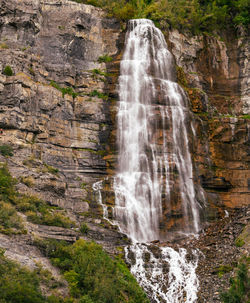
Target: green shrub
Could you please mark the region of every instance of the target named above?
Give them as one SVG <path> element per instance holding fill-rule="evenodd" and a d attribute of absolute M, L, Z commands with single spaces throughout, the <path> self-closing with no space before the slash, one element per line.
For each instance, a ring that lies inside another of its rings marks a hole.
<path fill-rule="evenodd" d="M 6 165 L 0 167 L 0 199 L 6 202 L 11 202 L 15 199 L 16 193 L 14 186 L 16 184 L 16 180 L 13 178 L 12 177 L 9 172 Z"/>
<path fill-rule="evenodd" d="M 3 71 L 3 74 L 7 76 L 12 76 L 13 74 L 12 68 L 8 65 L 6 66 L 5 67 Z"/>
<path fill-rule="evenodd" d="M 20 267 L 19 265 L 9 260 L 2 255 L 0 255 L 0 302 L 11 303 L 45 303 L 46 301 L 44 297 L 43 297 L 39 288 L 39 280 L 37 276 L 32 272 Z"/>
<path fill-rule="evenodd" d="M 75 298 L 80 298 L 80 302 L 91 303 L 115 303 L 119 302 L 136 303 L 144 303 L 149 302 L 144 293 L 138 285 L 135 279 L 131 274 L 123 261 L 116 259 L 115 261 L 105 253 L 101 247 L 93 242 L 87 242 L 81 239 L 76 242 L 72 245 L 65 244 L 65 242 L 52 240 L 48 240 L 44 241 L 38 240 L 36 244 L 45 254 L 51 258 L 53 264 L 59 267 L 63 272 L 65 277 L 69 284 L 71 295 Z"/>
<path fill-rule="evenodd" d="M 88 94 L 90 95 L 88 96 L 93 97 L 97 97 L 104 100 L 108 100 L 108 95 L 102 93 L 96 90 L 94 90 Z"/>
<path fill-rule="evenodd" d="M 106 54 L 103 55 L 98 58 L 98 62 L 101 63 L 107 63 L 112 61 L 114 59 L 112 57 Z"/>
<path fill-rule="evenodd" d="M 12 146 L 5 144 L 0 146 L 0 151 L 1 155 L 6 156 L 4 157 L 13 156 L 13 150 Z"/>
<path fill-rule="evenodd" d="M 242 247 L 245 243 L 245 241 L 243 239 L 239 238 L 238 237 L 235 241 L 235 245 L 238 247 Z"/>
<path fill-rule="evenodd" d="M 73 97 L 73 99 L 77 97 L 78 95 L 78 93 L 74 91 L 75 90 L 71 87 L 62 87 L 54 81 L 52 81 L 51 80 L 50 85 L 58 90 L 62 93 L 62 97 L 63 97 L 67 94 Z"/>
<path fill-rule="evenodd" d="M 0 202 L 0 232 L 6 234 L 24 233 L 25 231 L 21 218 L 18 215 L 15 208 L 12 205 L 8 204 L 10 203 Z"/>
<path fill-rule="evenodd" d="M 0 44 L 0 48 L 3 49 L 9 49 L 9 46 L 4 42 Z"/>
<path fill-rule="evenodd" d="M 56 168 L 45 163 L 44 162 L 44 167 L 43 172 L 48 172 L 52 174 L 56 174 L 55 175 L 59 172 L 58 168 Z"/>
<path fill-rule="evenodd" d="M 238 267 L 237 277 L 230 279 L 230 285 L 231 285 L 228 291 L 226 292 L 221 293 L 221 300 L 225 303 L 238 303 L 249 302 L 250 279 L 248 275 L 247 267 L 245 263 L 240 263 Z"/>
<path fill-rule="evenodd" d="M 228 265 L 223 265 L 219 266 L 219 267 L 215 269 L 215 272 L 219 275 L 217 276 L 222 277 L 224 274 L 229 272 L 233 270 L 232 266 Z"/>
<path fill-rule="evenodd" d="M 80 232 L 83 234 L 87 234 L 89 230 L 89 228 L 86 223 L 82 223 L 80 228 Z"/>
<path fill-rule="evenodd" d="M 120 20 L 125 21 L 136 18 L 147 18 L 153 20 L 157 26 L 164 30 L 168 27 L 173 27 L 185 32 L 189 31 L 193 34 L 198 34 L 202 32 L 206 32 L 212 33 L 216 30 L 219 30 L 227 28 L 236 28 L 241 25 L 247 29 L 250 21 L 249 8 L 250 5 L 249 0 L 213 0 L 215 1 L 207 0 L 136 0 L 80 0 L 72 0 L 81 3 L 90 4 L 101 7 L 108 11 L 109 15 L 117 18 Z"/>

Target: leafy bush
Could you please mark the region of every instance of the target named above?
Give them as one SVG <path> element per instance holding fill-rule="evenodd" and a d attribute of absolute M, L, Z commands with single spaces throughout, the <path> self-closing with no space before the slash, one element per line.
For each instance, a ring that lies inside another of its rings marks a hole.
<path fill-rule="evenodd" d="M 11 205 L 9 203 L 1 202 L 0 202 L 0 232 L 6 234 L 20 233 L 24 233 L 25 231 L 21 218 L 18 215 L 15 208 Z"/>
<path fill-rule="evenodd" d="M 82 223 L 80 228 L 80 232 L 83 234 L 87 234 L 89 229 L 86 223 Z"/>
<path fill-rule="evenodd" d="M 225 292 L 221 293 L 221 300 L 225 303 L 238 303 L 249 302 L 250 279 L 248 275 L 247 267 L 245 263 L 240 263 L 238 267 L 237 277 L 230 279 L 230 284 L 231 286 L 227 292 Z"/>
<path fill-rule="evenodd" d="M 52 82 L 51 80 L 50 85 L 53 87 L 59 90 L 60 92 L 61 90 L 62 96 L 63 97 L 67 94 L 73 97 L 73 99 L 77 97 L 78 95 L 78 93 L 74 91 L 75 90 L 71 87 L 61 87 L 60 85 L 53 81 Z"/>
<path fill-rule="evenodd" d="M 48 172 L 52 174 L 56 174 L 55 175 L 59 172 L 58 168 L 56 168 L 45 163 L 44 162 L 44 167 L 43 172 Z"/>
<path fill-rule="evenodd" d="M 100 92 L 96 90 L 94 90 L 88 94 L 90 95 L 88 96 L 93 97 L 97 97 L 104 100 L 108 100 L 108 96 L 107 95 Z"/>
<path fill-rule="evenodd" d="M 53 226 L 68 228 L 75 226 L 74 222 L 67 217 L 63 214 L 52 207 L 42 200 L 34 196 L 24 195 L 18 195 L 14 201 L 16 208 L 20 211 L 24 212 L 27 216 L 28 221 L 37 224 Z"/>
<path fill-rule="evenodd" d="M 42 280 L 46 285 L 51 284 L 50 279 L 54 280 L 50 273 L 45 275 L 45 271 L 38 267 L 38 269 L 31 271 L 24 268 L 14 262 L 9 260 L 3 255 L 4 251 L 0 249 L 0 302 L 3 303 L 73 303 L 73 301 L 69 298 L 62 299 L 62 298 L 52 295 L 46 298 L 42 295 L 39 284 Z M 53 290 L 53 285 L 49 288 Z"/>
<path fill-rule="evenodd" d="M 16 195 L 16 192 L 14 186 L 16 184 L 16 180 L 13 178 L 12 177 L 9 172 L 6 165 L 5 165 L 1 167 L 0 168 L 0 199 L 6 202 L 12 202 L 14 199 Z"/>
<path fill-rule="evenodd" d="M 6 66 L 5 67 L 3 71 L 3 74 L 7 76 L 12 76 L 13 74 L 12 68 L 8 65 Z"/>
<path fill-rule="evenodd" d="M 0 302 L 17 303 L 41 303 L 46 302 L 45 298 L 43 297 L 39 288 L 39 281 L 37 276 L 33 273 L 27 270 L 22 268 L 14 262 L 10 261 L 2 255 L 0 255 Z"/>
<path fill-rule="evenodd" d="M 238 237 L 235 241 L 235 245 L 238 247 L 242 247 L 245 243 L 245 241 L 243 239 L 239 238 Z"/>
<path fill-rule="evenodd" d="M 115 261 L 111 258 L 103 251 L 101 247 L 93 242 L 87 242 L 81 239 L 76 242 L 72 245 L 65 244 L 65 242 L 52 240 L 41 241 L 37 241 L 37 245 L 51 258 L 53 264 L 59 267 L 64 273 L 64 275 L 69 284 L 71 294 L 74 298 L 78 298 L 79 302 L 90 303 L 115 303 L 119 302 L 136 303 L 144 303 L 149 302 L 145 295 L 138 285 L 135 279 L 131 274 L 123 261 L 116 259 Z"/>
<path fill-rule="evenodd" d="M 1 155 L 6 156 L 4 157 L 13 156 L 13 150 L 12 146 L 5 144 L 0 146 L 0 151 Z"/>
<path fill-rule="evenodd" d="M 112 61 L 113 60 L 112 57 L 106 54 L 103 55 L 98 58 L 98 62 L 101 63 L 107 63 Z"/>

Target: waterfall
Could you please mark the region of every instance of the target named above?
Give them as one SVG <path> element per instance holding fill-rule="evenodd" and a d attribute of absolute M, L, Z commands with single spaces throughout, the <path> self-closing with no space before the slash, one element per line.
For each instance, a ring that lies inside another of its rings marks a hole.
<path fill-rule="evenodd" d="M 116 198 L 115 209 L 115 216 L 120 225 L 122 231 L 127 234 L 134 240 L 140 242 L 147 242 L 162 238 L 162 232 L 159 226 L 173 216 L 179 218 L 180 224 L 172 227 L 173 231 L 184 233 L 197 233 L 199 229 L 199 205 L 195 197 L 192 162 L 189 150 L 189 143 L 187 127 L 190 117 L 187 98 L 181 87 L 176 83 L 175 68 L 173 57 L 169 51 L 162 32 L 156 28 L 151 20 L 139 19 L 129 21 L 125 44 L 125 49 L 120 68 L 119 86 L 118 125 L 118 131 L 117 140 L 119 149 L 118 168 L 114 186 Z"/>
<path fill-rule="evenodd" d="M 120 231 L 132 239 L 133 244 L 125 248 L 126 261 L 131 265 L 131 270 L 138 282 L 145 290 L 152 302 L 162 303 L 196 302 L 197 297 L 197 291 L 199 283 L 195 273 L 198 261 L 198 251 L 187 252 L 183 247 L 177 251 L 172 248 L 150 243 L 155 240 L 165 241 L 171 236 L 197 234 L 200 227 L 200 220 L 199 215 L 201 207 L 196 198 L 194 182 L 192 161 L 189 149 L 189 133 L 195 134 L 188 106 L 188 100 L 184 91 L 176 82 L 175 66 L 173 57 L 169 51 L 162 32 L 154 26 L 152 21 L 145 19 L 129 20 L 124 53 L 120 66 L 118 111 L 117 116 L 117 143 L 119 148 L 117 173 L 114 178 L 115 205 L 112 209 L 113 220 L 109 219 L 107 208 L 102 200 L 101 192 L 102 186 L 99 181 L 92 186 L 98 192 L 98 200 L 103 209 L 104 217 L 112 224 L 117 224 Z"/>

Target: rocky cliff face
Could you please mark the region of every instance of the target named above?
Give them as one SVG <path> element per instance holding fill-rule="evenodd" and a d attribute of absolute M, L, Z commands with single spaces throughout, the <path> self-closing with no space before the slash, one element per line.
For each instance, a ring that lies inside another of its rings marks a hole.
<path fill-rule="evenodd" d="M 0 72 L 9 64 L 14 74 L 10 76 L 0 73 L 0 112 L 1 144 L 11 145 L 14 149 L 14 156 L 7 159 L 9 169 L 18 182 L 17 187 L 20 192 L 34 194 L 42 198 L 50 204 L 64 208 L 77 223 L 86 222 L 89 229 L 87 237 L 101 243 L 113 253 L 115 247 L 127 240 L 102 218 L 102 208 L 98 203 L 98 192 L 93 191 L 92 184 L 113 174 L 116 161 L 115 119 L 117 94 L 116 86 L 124 40 L 124 35 L 117 20 L 107 17 L 101 9 L 65 0 L 30 1 L 2 0 L 0 4 Z M 196 139 L 191 148 L 198 182 L 206 189 L 209 206 L 206 218 L 212 220 L 224 215 L 224 209 L 237 208 L 248 205 L 250 184 L 249 174 L 249 120 L 250 106 L 248 78 L 249 42 L 246 37 L 222 40 L 210 37 L 197 37 L 189 38 L 173 30 L 167 33 L 167 41 L 179 67 L 177 71 L 181 83 L 190 97 L 196 135 Z M 30 226 L 30 235 L 35 232 L 41 236 L 73 241 L 79 236 L 78 232 Z M 114 197 L 110 186 L 111 178 L 104 181 L 103 197 L 109 206 L 114 203 Z M 13 247 L 13 238 L 8 247 L 5 236 L 1 246 L 10 250 L 9 256 L 15 256 L 14 252 L 20 250 Z M 112 57 L 112 61 L 105 60 L 105 53 Z M 21 247 L 26 238 L 19 241 Z M 7 160 L 1 156 L 2 163 Z"/>
<path fill-rule="evenodd" d="M 33 188 L 28 188 L 23 184 L 19 183 L 19 190 L 34 192 L 52 203 L 76 212 L 83 212 L 88 211 L 88 194 L 86 188 L 106 174 L 106 162 L 103 160 L 111 127 L 110 108 L 111 102 L 107 88 L 112 79 L 113 74 L 107 76 L 106 63 L 98 63 L 98 58 L 106 53 L 113 57 L 118 51 L 120 28 L 119 24 L 116 20 L 106 18 L 104 13 L 100 9 L 67 1 L 1 1 L 0 33 L 1 45 L 0 53 L 1 57 L 0 69 L 3 70 L 7 64 L 13 69 L 13 76 L 1 75 L 1 87 L 0 97 L 1 103 L 0 124 L 3 131 L 0 141 L 14 145 L 15 155 L 9 163 L 11 171 L 17 178 L 21 176 L 33 178 Z M 58 169 L 58 175 L 49 174 L 48 165 Z M 60 88 L 69 88 L 69 93 L 63 94 Z"/>
<path fill-rule="evenodd" d="M 216 203 L 229 207 L 237 207 L 248 205 L 249 201 L 249 119 L 250 107 L 249 82 L 249 38 L 245 36 L 237 39 L 232 32 L 230 38 L 224 34 L 219 38 L 204 36 L 200 36 L 189 38 L 175 31 L 169 31 L 168 38 L 169 44 L 176 59 L 177 65 L 182 67 L 186 77 L 187 92 L 190 97 L 192 111 L 195 116 L 197 136 L 197 141 L 193 153 L 203 187 L 207 190 L 212 200 L 216 200 L 214 193 L 218 194 L 219 198 Z"/>

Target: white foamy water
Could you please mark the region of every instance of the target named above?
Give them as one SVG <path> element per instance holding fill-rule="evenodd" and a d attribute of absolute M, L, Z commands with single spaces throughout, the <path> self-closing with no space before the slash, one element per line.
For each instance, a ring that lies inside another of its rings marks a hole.
<path fill-rule="evenodd" d="M 138 243 L 126 248 L 126 261 L 131 264 L 131 272 L 136 278 L 139 284 L 142 286 L 153 302 L 162 303 L 160 302 L 173 303 L 186 302 L 191 303 L 196 301 L 197 297 L 197 292 L 199 284 L 195 271 L 198 263 L 198 256 L 196 251 L 192 251 L 192 260 L 187 261 L 187 251 L 182 248 L 178 252 L 169 247 L 157 247 L 158 253 L 153 254 L 153 253 L 147 245 Z M 133 259 L 129 257 L 132 253 Z"/>

